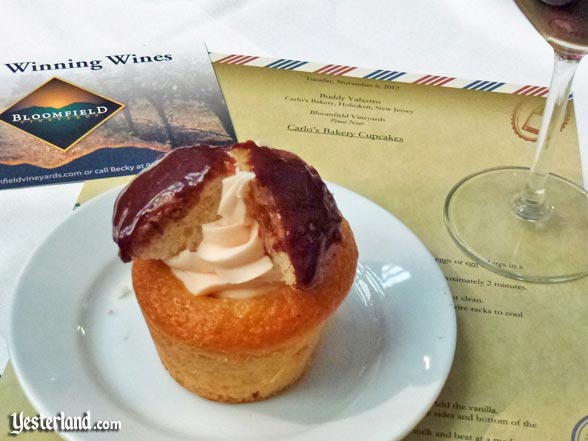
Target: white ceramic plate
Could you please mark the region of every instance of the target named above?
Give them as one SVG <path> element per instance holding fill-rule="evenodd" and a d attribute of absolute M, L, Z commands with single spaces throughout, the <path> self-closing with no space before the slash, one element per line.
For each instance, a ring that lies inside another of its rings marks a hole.
<path fill-rule="evenodd" d="M 438 395 L 448 375 L 453 359 L 456 337 L 456 324 L 452 298 L 444 277 L 433 258 L 416 236 L 392 215 L 370 201 L 342 187 L 330 185 L 340 208 L 354 229 L 361 260 L 353 289 L 328 326 L 312 365 L 300 382 L 275 398 L 260 403 L 229 405 L 206 401 L 182 388 L 168 375 L 159 360 L 131 288 L 130 266 L 120 263 L 111 235 L 111 213 L 117 190 L 104 194 L 77 210 L 38 247 L 20 277 L 13 307 L 9 349 L 17 376 L 35 408 L 46 415 L 80 416 L 88 410 L 92 420 L 121 420 L 123 430 L 108 433 L 108 440 L 288 441 L 389 441 L 402 438 L 421 420 Z M 61 432 L 63 437 L 73 440 L 95 440 L 106 435 L 88 432 Z"/>

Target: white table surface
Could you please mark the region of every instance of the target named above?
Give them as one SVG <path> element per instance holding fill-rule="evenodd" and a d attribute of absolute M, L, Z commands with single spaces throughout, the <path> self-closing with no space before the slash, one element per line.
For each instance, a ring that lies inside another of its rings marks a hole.
<path fill-rule="evenodd" d="M 204 39 L 212 53 L 244 54 L 449 76 L 475 80 L 489 80 L 520 84 L 548 85 L 552 66 L 552 51 L 521 14 L 512 0 L 196 0 L 77 1 L 31 0 L 25 1 L 3 0 L 0 4 L 0 63 L 22 60 L 37 55 L 57 51 L 69 57 L 87 50 L 96 53 L 168 40 L 173 45 Z M 29 256 L 49 232 L 72 212 L 72 207 L 81 188 L 79 183 L 0 191 L 0 335 L 7 338 L 11 297 L 20 271 Z M 581 152 L 583 156 L 588 145 L 588 60 L 581 65 L 576 77 L 574 92 Z M 7 359 L 5 343 L 0 336 L 0 373 Z"/>

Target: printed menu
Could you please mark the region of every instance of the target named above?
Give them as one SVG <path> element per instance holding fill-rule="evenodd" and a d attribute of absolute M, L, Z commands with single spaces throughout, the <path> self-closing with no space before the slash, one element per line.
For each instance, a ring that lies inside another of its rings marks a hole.
<path fill-rule="evenodd" d="M 382 81 L 218 64 L 216 68 L 240 139 L 261 139 L 270 144 L 295 151 L 317 167 L 324 178 L 350 188 L 383 206 L 414 231 L 435 257 L 445 275 L 453 295 L 457 315 L 458 335 L 455 359 L 447 384 L 427 415 L 406 439 L 411 441 L 446 439 L 480 441 L 509 441 L 570 439 L 573 433 L 579 439 L 587 434 L 586 419 L 588 412 L 588 295 L 588 279 L 549 285 L 518 282 L 490 272 L 467 258 L 450 237 L 443 222 L 443 206 L 447 194 L 460 179 L 474 172 L 502 165 L 528 166 L 532 160 L 544 98 L 388 81 Z M 573 114 L 569 116 L 561 134 L 554 172 L 581 183 L 581 169 Z M 500 262 L 507 266 L 517 262 Z"/>
<path fill-rule="evenodd" d="M 251 139 L 296 152 L 315 166 L 323 178 L 349 188 L 381 205 L 414 231 L 436 259 L 451 288 L 457 316 L 458 339 L 454 363 L 446 385 L 426 416 L 406 439 L 411 441 L 428 440 L 517 441 L 568 439 L 585 440 L 588 435 L 588 350 L 588 278 L 557 284 L 534 284 L 508 279 L 484 269 L 464 255 L 450 237 L 443 222 L 443 207 L 447 193 L 462 177 L 487 168 L 503 165 L 527 166 L 532 159 L 544 98 L 513 94 L 428 85 L 237 65 L 223 62 L 214 64 L 239 140 Z M 561 134 L 554 172 L 581 183 L 581 173 L 574 118 L 571 110 Z M 96 181 L 85 187 L 82 202 L 113 183 Z M 9 368 L 0 390 L 22 399 L 17 387 L 8 390 L 5 383 L 14 384 L 13 372 Z M 6 421 L 0 420 L 1 432 Z M 517 262 L 500 262 L 507 266 Z"/>

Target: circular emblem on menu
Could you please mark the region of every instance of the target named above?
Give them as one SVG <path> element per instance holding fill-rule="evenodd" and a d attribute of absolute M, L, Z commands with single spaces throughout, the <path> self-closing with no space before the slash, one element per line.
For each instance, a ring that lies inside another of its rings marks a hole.
<path fill-rule="evenodd" d="M 574 428 L 572 433 L 571 440 L 574 441 L 584 441 L 588 440 L 588 415 L 579 420 L 579 421 Z"/>
<path fill-rule="evenodd" d="M 533 142 L 537 140 L 542 120 L 545 102 L 534 99 L 527 99 L 522 101 L 515 109 L 511 117 L 511 125 L 516 135 L 524 140 Z M 570 108 L 568 107 L 562 126 L 562 130 L 567 124 L 570 117 Z"/>

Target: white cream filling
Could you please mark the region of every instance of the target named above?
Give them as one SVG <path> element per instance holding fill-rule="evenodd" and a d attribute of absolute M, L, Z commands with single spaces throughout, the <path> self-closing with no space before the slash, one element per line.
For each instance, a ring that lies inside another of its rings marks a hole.
<path fill-rule="evenodd" d="M 245 193 L 250 181 L 255 177 L 254 173 L 239 171 L 234 175 L 223 179 L 222 195 L 218 211 L 220 218 L 216 221 L 202 226 L 203 239 L 196 252 L 185 250 L 165 261 L 177 278 L 181 280 L 189 291 L 195 295 L 216 295 L 229 298 L 248 298 L 263 294 L 277 277 L 273 263 L 265 251 L 264 245 L 259 233 L 259 224 L 248 216 L 245 200 Z"/>

